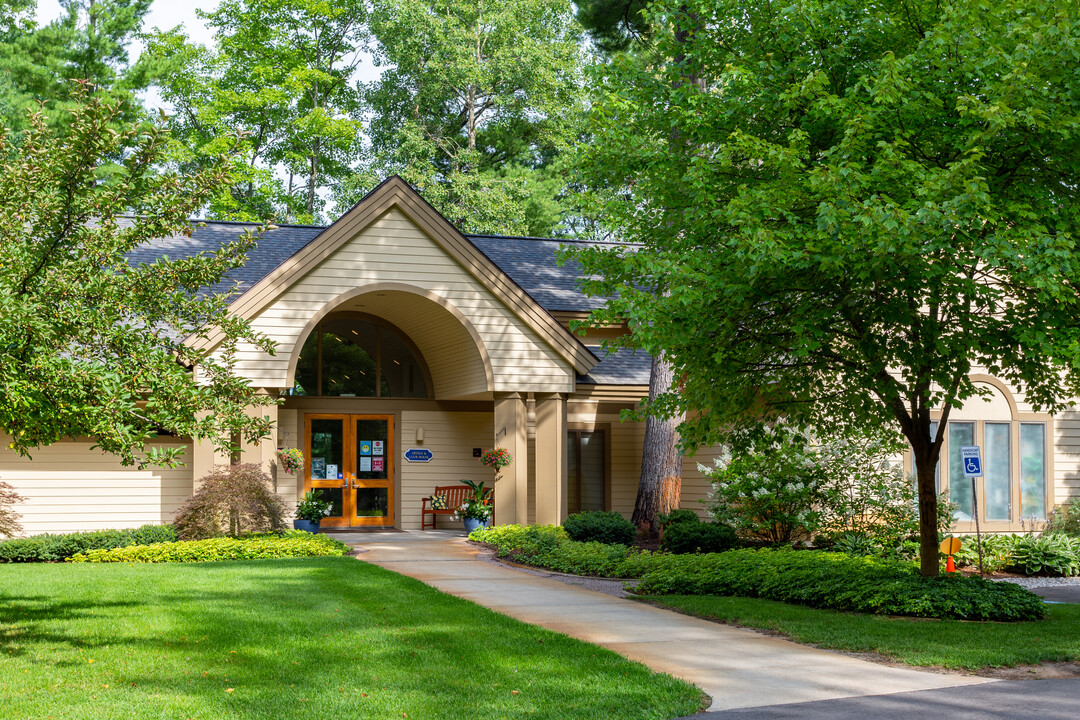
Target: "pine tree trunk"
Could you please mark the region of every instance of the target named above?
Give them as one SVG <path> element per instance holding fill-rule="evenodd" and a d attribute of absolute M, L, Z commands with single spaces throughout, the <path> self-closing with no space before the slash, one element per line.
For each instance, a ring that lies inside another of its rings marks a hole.
<path fill-rule="evenodd" d="M 646 422 L 639 484 L 632 521 L 648 537 L 655 540 L 659 535 L 660 529 L 657 517 L 679 507 L 681 495 L 681 481 L 682 457 L 679 451 L 677 426 L 683 421 L 681 417 L 666 419 L 657 418 L 649 415 Z M 659 356 L 653 356 L 650 378 L 649 399 L 654 400 L 660 394 L 670 388 L 673 380 L 673 368 Z"/>

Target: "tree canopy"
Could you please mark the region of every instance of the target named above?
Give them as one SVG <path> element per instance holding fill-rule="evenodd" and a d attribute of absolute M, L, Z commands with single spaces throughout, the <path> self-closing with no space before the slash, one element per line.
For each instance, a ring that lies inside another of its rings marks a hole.
<path fill-rule="evenodd" d="M 785 6 L 697 0 L 660 0 L 647 10 L 662 60 L 623 55 L 602 70 L 591 132 L 605 139 L 584 149 L 585 181 L 595 189 L 593 210 L 622 228 L 641 248 L 580 250 L 591 291 L 614 297 L 598 319 L 628 317 L 635 330 L 631 342 L 672 360 L 677 380 L 652 408 L 663 414 L 694 410 L 681 431 L 688 446 L 718 441 L 738 425 L 784 414 L 827 428 L 832 420 L 887 423 L 902 431 L 914 450 L 919 485 L 923 573 L 937 574 L 934 473 L 950 409 L 979 392 L 970 375 L 980 367 L 1022 389 L 1031 405 L 1046 411 L 1061 410 L 1080 388 L 1080 251 L 1076 246 L 1080 179 L 1080 20 L 1075 3 L 1052 5 L 1032 0 L 933 3 L 808 0 Z M 931 436 L 931 413 L 942 411 L 936 435 Z"/>
<path fill-rule="evenodd" d="M 220 439 L 225 445 L 235 432 L 251 441 L 269 432 L 268 420 L 245 415 L 245 408 L 275 402 L 259 394 L 233 371 L 234 349 L 241 339 L 272 353 L 273 345 L 227 312 L 228 282 L 220 292 L 207 291 L 242 262 L 257 236 L 250 232 L 216 251 L 175 259 L 157 254 L 144 263 L 131 254 L 154 240 L 193 232 L 190 216 L 205 205 L 230 174 L 228 158 L 201 172 L 189 175 L 159 171 L 167 135 L 161 127 L 119 123 L 119 109 L 100 96 L 79 98 L 63 133 L 51 128 L 42 112 L 32 115 L 18 145 L 8 135 L 0 143 L 0 429 L 9 436 L 10 448 L 25 454 L 64 438 L 92 437 L 98 446 L 129 463 L 171 464 L 180 460 L 181 445 L 166 449 L 148 445 L 161 434 Z M 215 353 L 193 350 L 184 340 L 203 336 L 217 325 L 228 336 Z"/>
<path fill-rule="evenodd" d="M 571 3 L 564 0 L 499 0 L 480 4 L 464 0 L 390 0 L 376 4 L 372 17 L 376 62 L 386 68 L 381 78 L 364 89 L 369 113 L 370 157 L 352 189 L 352 199 L 391 173 L 401 174 L 455 224 L 473 232 L 552 234 L 558 232 L 558 210 L 550 206 L 566 183 L 550 180 L 562 170 L 554 160 L 576 136 L 584 106 L 581 39 Z"/>

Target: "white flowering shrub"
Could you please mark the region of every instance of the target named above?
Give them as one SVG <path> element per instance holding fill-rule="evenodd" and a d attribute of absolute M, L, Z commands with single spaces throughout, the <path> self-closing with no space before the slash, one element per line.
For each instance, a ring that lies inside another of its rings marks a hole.
<path fill-rule="evenodd" d="M 740 432 L 713 467 L 698 466 L 713 482 L 710 511 L 719 520 L 733 526 L 742 536 L 774 542 L 786 542 L 819 534 L 834 538 L 855 534 L 878 554 L 897 554 L 908 539 L 918 537 L 918 512 L 914 479 L 904 474 L 898 458 L 906 446 L 900 438 L 881 432 L 853 432 L 834 427 L 835 435 L 818 439 L 808 430 L 782 424 Z M 940 501 L 938 523 L 943 532 L 949 523 L 949 503 Z"/>
<path fill-rule="evenodd" d="M 713 487 L 709 510 L 717 521 L 730 525 L 742 536 L 784 544 L 802 536 L 811 535 L 821 527 L 831 491 L 819 455 L 806 431 L 784 425 L 757 428 L 741 433 L 716 461 L 715 467 L 698 466 L 709 479 Z"/>

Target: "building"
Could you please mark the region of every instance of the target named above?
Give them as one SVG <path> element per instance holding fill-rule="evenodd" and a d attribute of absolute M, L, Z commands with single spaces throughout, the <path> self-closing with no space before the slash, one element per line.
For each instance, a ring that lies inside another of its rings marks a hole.
<path fill-rule="evenodd" d="M 644 423 L 620 422 L 619 414 L 646 396 L 650 358 L 627 351 L 604 357 L 598 342 L 626 328 L 601 328 L 579 338 L 567 329 L 601 301 L 580 294 L 574 265 L 557 266 L 555 240 L 462 235 L 400 179 L 390 178 L 329 227 L 284 226 L 266 233 L 246 265 L 229 276 L 244 290 L 231 309 L 278 343 L 276 356 L 242 345 L 237 370 L 265 393 L 285 396 L 282 406 L 258 411 L 276 413 L 276 436 L 243 449 L 243 461 L 262 463 L 274 475 L 279 494 L 295 500 L 308 488 L 319 488 L 335 502 L 335 514 L 323 526 L 420 528 L 422 499 L 436 486 L 492 476 L 475 458 L 483 448 L 506 447 L 515 459 L 496 485 L 497 522 L 557 523 L 569 513 L 593 508 L 632 512 L 639 472 Z M 67 441 L 36 451 L 32 461 L 5 450 L 0 457 L 0 475 L 28 499 L 18 507 L 28 534 L 165 523 L 214 464 L 226 462 L 209 443 L 166 437 L 160 442 L 184 444 L 188 463 L 177 469 L 132 470 L 92 448 L 89 438 Z M 943 455 L 942 488 L 959 473 L 959 446 L 974 440 L 984 447 L 988 474 L 979 484 L 980 512 L 987 530 L 1018 530 L 1021 516 L 1044 517 L 1053 504 L 1080 495 L 1080 415 L 1072 413 L 1056 418 L 1034 414 L 1018 394 L 991 376 L 978 377 L 992 392 L 992 402 L 977 400 L 953 414 Z M 193 254 L 235 237 L 242 229 L 238 223 L 210 222 L 191 237 L 168 238 L 145 248 L 136 259 Z M 713 460 L 710 452 L 684 460 L 682 506 L 699 509 L 709 487 L 696 466 Z M 303 449 L 308 466 L 298 475 L 286 474 L 273 460 L 279 446 Z M 958 529 L 967 530 L 971 515 L 959 518 Z"/>

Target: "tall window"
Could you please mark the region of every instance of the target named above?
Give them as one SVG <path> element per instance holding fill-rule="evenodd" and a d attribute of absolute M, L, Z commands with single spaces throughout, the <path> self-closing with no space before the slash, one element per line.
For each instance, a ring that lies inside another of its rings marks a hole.
<path fill-rule="evenodd" d="M 977 498 L 979 521 L 991 524 L 1018 523 L 1021 518 L 1045 519 L 1049 477 L 1048 466 L 1048 421 L 1031 419 L 1038 416 L 1018 415 L 1003 394 L 995 386 L 990 399 L 974 398 L 954 413 L 946 429 L 941 459 L 938 465 L 938 490 L 947 488 L 950 501 L 956 505 L 954 520 L 962 523 L 973 522 Z M 984 475 L 973 483 L 963 475 L 961 448 L 967 445 L 977 445 L 981 448 Z M 931 436 L 937 433 L 937 422 L 931 427 Z"/>
<path fill-rule="evenodd" d="M 426 371 L 414 346 L 393 327 L 377 319 L 355 313 L 327 317 L 307 338 L 300 352 L 292 394 L 349 397 L 430 397 Z"/>
<path fill-rule="evenodd" d="M 607 509 L 606 464 L 605 432 L 601 430 L 568 430 L 568 511 L 572 514 L 578 512 Z"/>

